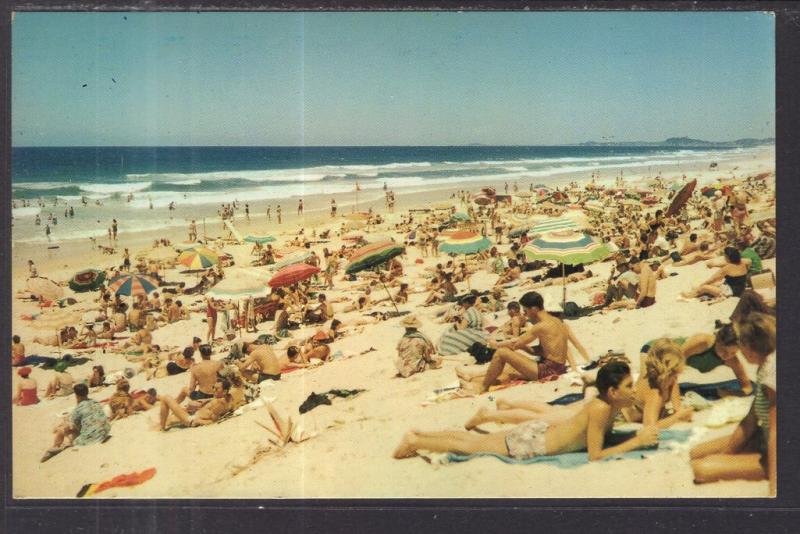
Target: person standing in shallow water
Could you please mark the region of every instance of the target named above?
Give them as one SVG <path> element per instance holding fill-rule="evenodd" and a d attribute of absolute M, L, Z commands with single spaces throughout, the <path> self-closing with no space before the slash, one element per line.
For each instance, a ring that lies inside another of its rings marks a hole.
<path fill-rule="evenodd" d="M 303 201 L 304 200 L 300 199 L 298 205 L 298 215 L 302 215 L 303 213 Z"/>
<path fill-rule="evenodd" d="M 278 224 L 281 224 L 282 222 L 282 210 L 280 205 L 278 205 L 276 209 L 276 212 Z"/>

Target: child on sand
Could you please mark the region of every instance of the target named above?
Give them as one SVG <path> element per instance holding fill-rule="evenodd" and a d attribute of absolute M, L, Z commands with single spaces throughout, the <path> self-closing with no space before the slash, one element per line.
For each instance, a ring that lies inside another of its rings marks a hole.
<path fill-rule="evenodd" d="M 589 460 L 593 461 L 656 444 L 659 430 L 654 426 L 645 426 L 632 438 L 618 445 L 604 448 L 605 435 L 612 429 L 615 416 L 622 409 L 631 405 L 634 399 L 630 369 L 626 363 L 613 362 L 600 369 L 596 383 L 599 395 L 571 418 L 551 424 L 540 420 L 528 421 L 510 430 L 487 434 L 475 434 L 465 431 L 426 432 L 412 431 L 406 434 L 394 454 L 394 458 L 406 458 L 414 455 L 420 450 L 469 454 L 484 452 L 510 456 L 521 460 L 546 455 L 553 455 L 584 450 L 588 450 Z"/>

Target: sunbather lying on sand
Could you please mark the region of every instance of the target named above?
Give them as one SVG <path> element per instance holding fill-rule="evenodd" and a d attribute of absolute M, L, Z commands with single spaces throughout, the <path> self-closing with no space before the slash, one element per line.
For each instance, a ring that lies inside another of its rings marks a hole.
<path fill-rule="evenodd" d="M 576 415 L 598 395 L 596 388 L 592 387 L 586 389 L 584 400 L 566 405 L 551 405 L 545 402 L 531 401 L 513 401 L 500 399 L 496 401 L 497 410 L 491 410 L 486 407 L 481 407 L 464 425 L 466 430 L 471 430 L 483 424 L 491 422 L 501 424 L 518 424 L 532 420 L 544 421 L 551 424 L 568 419 Z"/>
<path fill-rule="evenodd" d="M 612 429 L 615 416 L 622 409 L 632 405 L 634 397 L 630 370 L 626 363 L 615 362 L 605 366 L 598 372 L 597 387 L 600 395 L 585 405 L 580 411 L 568 419 L 552 423 L 536 420 L 524 423 L 510 430 L 486 434 L 475 434 L 465 431 L 426 432 L 412 431 L 407 433 L 394 453 L 395 458 L 413 457 L 420 450 L 435 452 L 453 452 L 463 454 L 492 453 L 524 459 L 545 455 L 554 455 L 588 449 L 589 460 L 597 460 L 655 444 L 658 438 L 658 429 L 654 426 L 645 426 L 632 438 L 616 446 L 604 448 L 605 435 Z"/>

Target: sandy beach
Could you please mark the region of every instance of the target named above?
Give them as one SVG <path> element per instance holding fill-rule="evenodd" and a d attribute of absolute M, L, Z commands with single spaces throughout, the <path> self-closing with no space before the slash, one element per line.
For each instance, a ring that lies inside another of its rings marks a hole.
<path fill-rule="evenodd" d="M 404 378 L 395 376 L 396 346 L 404 331 L 398 317 L 368 325 L 354 325 L 364 314 L 342 311 L 345 303 L 334 303 L 335 316 L 347 325 L 348 335 L 331 343 L 331 352 L 340 356 L 319 366 L 284 373 L 280 381 L 261 382 L 261 399 L 238 415 L 208 426 L 159 432 L 158 407 L 113 422 L 109 442 L 68 449 L 44 463 L 38 461 L 52 440 L 52 429 L 61 413 L 74 409 L 73 395 L 13 408 L 13 495 L 17 498 L 73 498 L 83 485 L 155 467 L 157 475 L 139 486 L 106 490 L 96 498 L 301 498 L 522 497 L 766 497 L 767 481 L 733 481 L 694 485 L 687 451 L 692 444 L 731 432 L 737 423 L 706 427 L 709 410 L 695 412 L 691 422 L 679 422 L 672 428 L 692 432 L 687 442 L 639 457 L 573 466 L 506 464 L 494 458 L 479 458 L 460 464 L 436 465 L 417 458 L 396 461 L 391 454 L 407 430 L 458 430 L 480 408 L 493 407 L 498 399 L 547 401 L 583 390 L 579 373 L 573 370 L 548 383 L 529 382 L 479 395 L 442 400 L 434 390 L 459 386 L 455 368 L 475 362 L 467 353 L 444 357 L 443 366 Z M 736 297 L 709 304 L 698 300 L 679 301 L 680 294 L 707 278 L 710 270 L 702 263 L 669 269 L 674 274 L 658 282 L 657 304 L 645 309 L 610 311 L 568 322 L 593 359 L 611 349 L 623 351 L 631 360 L 634 374 L 638 373 L 638 350 L 645 341 L 664 336 L 682 336 L 713 331 L 715 320 L 727 320 L 737 303 Z M 28 275 L 27 259 L 35 261 L 40 275 L 62 283 L 83 267 L 105 268 L 120 264 L 125 246 L 133 253 L 150 247 L 156 237 L 167 237 L 174 244 L 186 241 L 186 229 L 179 226 L 134 234 L 121 232 L 114 256 L 103 255 L 86 240 L 62 241 L 59 250 L 29 243 L 15 245 L 12 270 L 13 292 L 24 289 Z M 331 240 L 311 246 L 319 254 L 323 247 L 338 249 L 343 241 L 335 235 L 346 214 L 354 210 L 354 193 L 335 195 L 340 216 L 332 220 L 328 212 L 331 196 L 308 197 L 305 216 L 296 215 L 296 200 L 283 204 L 284 224 L 267 223 L 264 203 L 252 203 L 249 223 L 240 210 L 233 221 L 240 234 L 274 234 L 278 250 L 303 227 L 307 238 L 331 228 Z M 474 194 L 483 186 L 493 186 L 502 195 L 503 181 L 405 193 L 398 191 L 393 212 L 386 209 L 382 191 L 363 191 L 357 209 L 382 214 L 387 220 L 369 233 L 389 236 L 402 243 L 406 235 L 393 230 L 403 214 L 445 200 L 462 209 L 453 194 L 465 188 Z M 698 179 L 698 188 L 721 177 L 743 177 L 774 171 L 774 148 L 766 148 L 741 160 L 732 159 L 710 171 L 707 164 L 690 169 L 671 166 L 649 169 L 671 183 L 683 175 Z M 181 350 L 195 336 L 206 337 L 205 308 L 186 319 L 154 330 L 153 343 Z M 28 355 L 57 356 L 55 349 L 31 342 L 38 333 L 35 323 L 21 318 L 39 311 L 36 303 L 13 300 L 13 333 L 21 336 Z M 93 360 L 68 370 L 79 381 L 90 374 L 92 365 L 102 364 L 108 373 L 138 366 L 112 350 L 71 351 Z M 270 402 L 280 413 L 291 416 L 299 427 L 297 440 L 280 447 L 268 442 L 269 416 L 263 402 Z M 435 342 L 448 326 L 434 317 L 444 306 L 420 307 L 426 295 L 420 291 L 398 308 L 414 313 L 423 323 L 422 332 Z M 416 289 L 424 287 L 426 269 L 448 257 L 421 257 L 418 247 L 408 246 L 402 260 L 403 280 Z M 568 285 L 568 300 L 589 306 L 597 281 L 608 279 L 611 262 L 592 263 L 593 278 Z M 155 387 L 160 394 L 176 395 L 188 382 L 187 374 L 151 379 L 141 372 L 130 379 L 131 391 Z M 301 416 L 297 409 L 312 392 L 320 393 L 334 389 L 364 389 L 354 398 L 335 399 L 330 406 L 320 406 Z M 733 371 L 722 365 L 706 375 L 687 367 L 680 382 L 713 383 L 733 379 Z M 323 291 L 329 300 L 352 299 L 359 283 L 342 280 L 343 264 L 335 279 L 335 289 Z M 78 301 L 72 307 L 90 318 L 96 293 L 74 293 L 65 287 L 65 295 Z M 469 278 L 469 289 L 489 290 L 498 277 L 481 268 Z M 251 243 L 224 245 L 239 267 L 251 263 Z M 561 285 L 539 289 L 547 306 L 561 302 Z M 54 371 L 34 367 L 31 377 L 38 381 L 40 398 Z M 625 168 L 625 183 L 644 183 L 648 169 Z M 259 323 L 257 333 L 237 334 L 235 341 L 255 339 L 260 333 L 273 333 L 273 322 Z M 224 236 L 219 217 L 206 216 L 206 234 Z M 164 278 L 193 284 L 198 276 L 169 269 Z M 582 188 L 589 180 L 585 174 L 559 176 L 553 187 L 577 180 Z M 487 325 L 500 325 L 508 319 L 505 311 L 483 315 Z M 91 389 L 90 397 L 99 401 L 112 396 L 114 386 Z M 311 337 L 318 328 L 309 325 L 291 333 L 294 340 Z M 227 356 L 229 341 L 214 346 L 213 360 Z M 616 169 L 607 169 L 598 183 L 613 186 Z M 527 290 L 511 286 L 505 300 L 516 300 Z M 291 340 L 282 339 L 272 348 L 283 353 Z M 392 305 L 384 301 L 372 310 L 389 311 Z M 507 236 L 497 248 L 503 253 L 510 247 Z M 183 296 L 188 307 L 203 297 Z M 456 284 L 460 294 L 469 290 L 464 282 Z M 775 273 L 775 259 L 763 261 Z M 765 209 L 761 198 L 750 208 Z M 744 364 L 751 378 L 756 366 Z M 375 299 L 386 295 L 376 287 Z M 488 432 L 501 428 L 487 423 Z"/>

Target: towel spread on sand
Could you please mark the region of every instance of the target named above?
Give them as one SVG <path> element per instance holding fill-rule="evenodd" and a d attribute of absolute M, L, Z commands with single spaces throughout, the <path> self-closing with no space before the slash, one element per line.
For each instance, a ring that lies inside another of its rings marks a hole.
<path fill-rule="evenodd" d="M 492 453 L 479 453 L 468 455 L 462 455 L 450 452 L 446 454 L 439 462 L 443 464 L 464 462 L 479 457 L 489 456 L 510 464 L 531 464 L 542 463 L 549 464 L 564 468 L 572 468 L 589 463 L 588 452 L 578 452 L 553 455 L 538 456 L 522 460 L 503 455 Z M 683 442 L 690 438 L 691 430 L 661 430 L 659 434 L 659 449 L 641 450 L 636 450 L 608 457 L 600 461 L 627 459 L 645 459 L 649 454 L 669 450 L 668 442 Z"/>
<path fill-rule="evenodd" d="M 156 473 L 156 468 L 151 468 L 141 472 L 119 475 L 107 481 L 97 483 L 85 484 L 75 497 L 87 497 L 115 487 L 126 487 L 139 485 L 151 479 Z"/>

